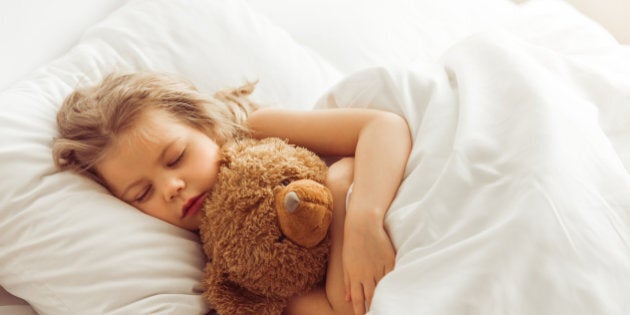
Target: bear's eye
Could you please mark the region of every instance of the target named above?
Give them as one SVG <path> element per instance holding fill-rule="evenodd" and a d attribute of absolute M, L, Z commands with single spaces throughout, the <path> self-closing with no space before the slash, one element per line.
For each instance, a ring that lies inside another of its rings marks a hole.
<path fill-rule="evenodd" d="M 288 186 L 291 182 L 291 180 L 287 179 L 285 179 L 280 183 L 284 186 Z"/>

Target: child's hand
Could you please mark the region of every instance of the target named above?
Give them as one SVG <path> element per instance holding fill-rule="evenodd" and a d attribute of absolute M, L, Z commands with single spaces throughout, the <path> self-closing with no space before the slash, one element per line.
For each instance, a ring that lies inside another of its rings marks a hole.
<path fill-rule="evenodd" d="M 355 314 L 365 314 L 371 303 L 375 288 L 380 279 L 393 269 L 395 261 L 395 251 L 390 239 L 382 224 L 382 217 L 375 217 L 365 213 L 346 217 L 342 258 L 344 270 L 344 279 L 346 290 L 346 300 L 351 300 Z"/>

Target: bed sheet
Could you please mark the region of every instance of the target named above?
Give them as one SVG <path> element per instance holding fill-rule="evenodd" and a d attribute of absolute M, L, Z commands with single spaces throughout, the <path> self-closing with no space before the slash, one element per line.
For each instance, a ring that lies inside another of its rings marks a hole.
<path fill-rule="evenodd" d="M 370 107 L 396 112 L 408 119 L 413 137 L 413 148 L 402 185 L 386 217 L 388 231 L 397 249 L 396 267 L 378 283 L 370 314 L 628 314 L 630 310 L 630 180 L 627 169 L 630 164 L 618 154 L 630 147 L 630 128 L 627 123 L 630 112 L 630 51 L 625 46 L 606 53 L 571 55 L 534 45 L 504 31 L 472 36 L 448 50 L 439 64 L 422 62 L 400 68 L 373 68 L 360 71 L 340 82 L 320 103 L 321 107 Z"/>

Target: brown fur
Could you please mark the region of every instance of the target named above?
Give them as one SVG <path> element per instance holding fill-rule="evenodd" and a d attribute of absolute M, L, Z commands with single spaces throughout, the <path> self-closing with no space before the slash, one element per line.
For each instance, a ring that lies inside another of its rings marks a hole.
<path fill-rule="evenodd" d="M 327 167 L 320 158 L 308 150 L 290 145 L 279 139 L 271 138 L 262 140 L 244 139 L 231 142 L 222 147 L 222 158 L 217 180 L 204 205 L 205 214 L 200 230 L 204 251 L 208 258 L 204 281 L 206 298 L 219 314 L 281 314 L 290 297 L 309 291 L 324 279 L 329 249 L 329 241 L 326 233 L 332 217 L 332 198 L 330 192 L 323 184 L 326 178 Z M 301 200 L 297 209 L 291 213 L 286 212 L 284 196 L 292 190 Z"/>

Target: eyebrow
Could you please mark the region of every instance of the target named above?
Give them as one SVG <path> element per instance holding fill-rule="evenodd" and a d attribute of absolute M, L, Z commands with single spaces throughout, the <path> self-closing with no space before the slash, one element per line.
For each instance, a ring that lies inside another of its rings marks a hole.
<path fill-rule="evenodd" d="M 122 200 L 128 200 L 125 197 L 129 190 L 138 185 L 144 181 L 144 178 L 140 178 L 129 185 L 124 189 L 120 196 Z M 156 162 L 157 163 L 165 158 L 165 156 L 171 146 L 172 146 L 180 139 L 175 139 L 167 144 L 163 149 L 160 154 Z"/>

